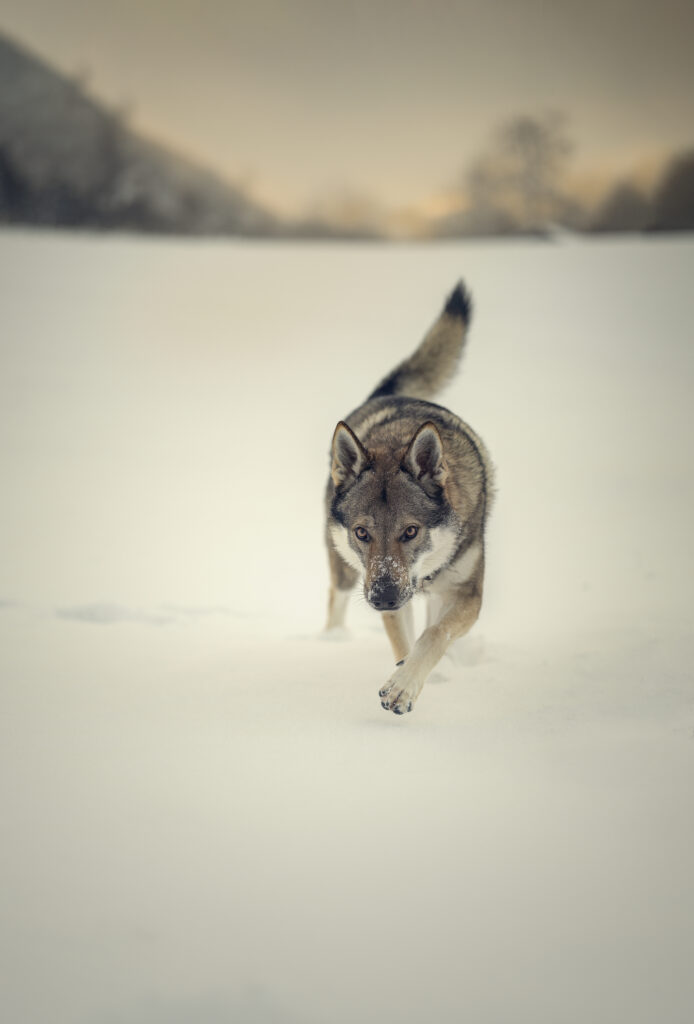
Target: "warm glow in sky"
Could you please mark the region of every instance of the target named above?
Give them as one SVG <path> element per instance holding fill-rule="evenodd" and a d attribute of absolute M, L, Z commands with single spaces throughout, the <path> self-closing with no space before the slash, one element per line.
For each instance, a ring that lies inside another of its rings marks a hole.
<path fill-rule="evenodd" d="M 89 89 L 106 102 L 131 105 L 133 124 L 251 188 L 256 196 L 286 212 L 315 208 L 341 193 L 370 198 L 391 208 L 432 205 L 454 184 L 462 168 L 486 146 L 493 128 L 510 116 L 559 108 L 568 115 L 576 171 L 599 175 L 601 167 L 623 172 L 694 142 L 693 5 L 687 0 L 573 0 L 421 0 L 339 0 L 9 0 L 3 0 L 0 29 L 65 72 L 90 71 Z"/>

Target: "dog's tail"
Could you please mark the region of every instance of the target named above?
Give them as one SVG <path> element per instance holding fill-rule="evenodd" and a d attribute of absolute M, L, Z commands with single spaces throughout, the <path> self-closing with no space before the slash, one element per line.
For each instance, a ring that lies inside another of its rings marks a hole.
<path fill-rule="evenodd" d="M 463 351 L 472 310 L 471 298 L 464 284 L 461 280 L 448 298 L 440 316 L 432 326 L 415 352 L 387 375 L 370 395 L 368 399 L 397 395 L 420 399 L 429 400 L 436 396 L 453 377 Z"/>

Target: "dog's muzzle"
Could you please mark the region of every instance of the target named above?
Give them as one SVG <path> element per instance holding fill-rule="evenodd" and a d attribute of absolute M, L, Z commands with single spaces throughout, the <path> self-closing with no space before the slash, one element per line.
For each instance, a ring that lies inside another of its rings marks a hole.
<path fill-rule="evenodd" d="M 381 579 L 372 582 L 366 593 L 367 600 L 372 607 L 379 611 L 395 611 L 405 604 L 410 595 L 409 591 L 403 592 L 400 586 L 390 579 Z"/>

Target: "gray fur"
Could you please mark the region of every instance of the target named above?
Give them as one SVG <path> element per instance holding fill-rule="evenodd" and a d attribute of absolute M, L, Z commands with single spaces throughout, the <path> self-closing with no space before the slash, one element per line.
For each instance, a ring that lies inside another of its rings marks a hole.
<path fill-rule="evenodd" d="M 404 395 L 411 398 L 430 399 L 436 396 L 455 375 L 465 344 L 471 312 L 471 300 L 461 280 L 448 298 L 443 311 L 413 354 L 401 363 L 383 379 L 369 397 L 370 399 L 390 395 Z"/>
<path fill-rule="evenodd" d="M 484 564 L 484 530 L 492 492 L 492 468 L 481 439 L 454 413 L 428 400 L 449 380 L 457 364 L 465 339 L 470 302 L 461 282 L 449 298 L 446 307 L 415 353 L 388 376 L 368 400 L 337 425 L 333 439 L 331 475 L 326 494 L 327 540 L 331 572 L 331 593 L 328 628 L 342 627 L 345 603 L 335 595 L 351 589 L 362 575 L 366 600 L 382 614 L 398 665 L 388 685 L 381 692 L 383 706 L 399 714 L 411 710 L 428 673 L 452 639 L 466 631 L 476 620 L 481 602 Z M 445 614 L 412 645 L 405 608 L 414 593 L 430 591 L 444 597 Z"/>

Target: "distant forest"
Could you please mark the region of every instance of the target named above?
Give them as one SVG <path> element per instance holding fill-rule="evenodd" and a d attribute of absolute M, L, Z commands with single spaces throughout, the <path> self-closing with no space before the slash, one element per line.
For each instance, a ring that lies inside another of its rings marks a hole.
<path fill-rule="evenodd" d="M 378 213 L 346 220 L 326 213 L 306 220 L 284 221 L 219 176 L 131 131 L 125 112 L 109 110 L 88 95 L 85 80 L 63 76 L 13 42 L 0 35 L 0 222 L 101 230 L 118 229 L 161 233 L 258 237 L 328 237 L 387 238 L 388 227 Z M 647 192 L 628 179 L 616 183 L 595 209 L 587 208 L 563 188 L 572 147 L 564 119 L 556 113 L 511 118 L 492 138 L 489 149 L 460 174 L 460 205 L 453 204 L 453 212 L 419 226 L 415 237 L 440 238 L 519 234 L 546 235 L 560 229 L 595 232 L 694 230 L 694 149 L 673 155 L 654 187 Z"/>
<path fill-rule="evenodd" d="M 587 232 L 694 230 L 694 148 L 674 156 L 666 165 L 654 187 L 647 191 L 629 179 L 617 181 L 594 208 L 587 206 L 565 188 L 566 170 L 573 148 L 563 115 L 556 113 L 547 113 L 537 116 L 520 116 L 509 120 L 495 133 L 488 150 L 472 163 L 461 175 L 461 209 L 438 221 L 434 233 L 439 235 L 544 233 L 560 227 Z"/>

